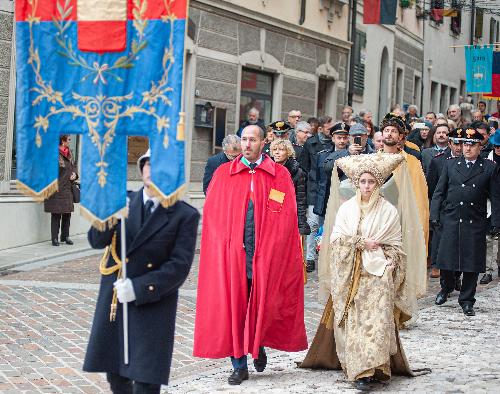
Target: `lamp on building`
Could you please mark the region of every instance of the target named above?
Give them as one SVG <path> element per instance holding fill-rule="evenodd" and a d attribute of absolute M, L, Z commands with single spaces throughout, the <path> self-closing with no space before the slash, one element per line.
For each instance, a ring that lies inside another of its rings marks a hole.
<path fill-rule="evenodd" d="M 208 101 L 204 104 L 196 104 L 195 109 L 195 127 L 204 127 L 213 128 L 213 116 L 215 107 Z"/>

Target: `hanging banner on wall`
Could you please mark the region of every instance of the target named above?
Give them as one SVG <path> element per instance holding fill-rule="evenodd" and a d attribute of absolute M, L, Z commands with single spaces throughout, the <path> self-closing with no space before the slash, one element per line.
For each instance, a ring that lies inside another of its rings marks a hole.
<path fill-rule="evenodd" d="M 150 143 L 153 187 L 165 206 L 171 205 L 180 198 L 185 189 L 184 158 L 184 125 L 182 109 L 182 91 L 185 27 L 187 7 L 186 0 L 37 0 L 16 0 L 17 74 L 16 128 L 17 136 L 18 179 L 21 190 L 41 201 L 57 191 L 59 135 L 82 134 L 81 173 L 81 209 L 97 227 L 102 227 L 126 206 L 127 156 L 127 136 L 132 135 L 148 136 Z"/>
<path fill-rule="evenodd" d="M 465 46 L 466 72 L 466 89 L 468 93 L 491 93 L 492 76 L 493 46 Z"/>
<path fill-rule="evenodd" d="M 492 76 L 491 93 L 489 94 L 484 94 L 483 97 L 487 99 L 493 99 L 500 100 L 500 51 L 495 51 L 497 52 L 493 52 Z"/>

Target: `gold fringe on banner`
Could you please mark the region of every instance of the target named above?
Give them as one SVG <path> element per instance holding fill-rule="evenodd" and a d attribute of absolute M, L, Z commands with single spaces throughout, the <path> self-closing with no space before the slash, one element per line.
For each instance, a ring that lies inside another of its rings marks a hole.
<path fill-rule="evenodd" d="M 179 200 L 183 197 L 186 192 L 186 186 L 185 184 L 181 186 L 174 192 L 167 196 L 162 193 L 152 182 L 150 188 L 154 196 L 159 198 L 163 207 L 167 208 L 175 204 Z"/>
<path fill-rule="evenodd" d="M 93 227 L 102 232 L 106 230 L 106 229 L 110 229 L 117 224 L 118 220 L 116 216 L 120 215 L 123 217 L 128 217 L 128 210 L 126 207 L 119 210 L 107 218 L 103 220 L 98 218 L 86 208 L 80 205 L 80 212 L 82 216 L 90 222 Z"/>
<path fill-rule="evenodd" d="M 36 192 L 31 188 L 22 182 L 16 179 L 17 184 L 17 188 L 24 194 L 31 197 L 38 202 L 42 202 L 47 199 L 56 192 L 58 191 L 58 183 L 57 179 L 52 182 L 40 192 Z"/>

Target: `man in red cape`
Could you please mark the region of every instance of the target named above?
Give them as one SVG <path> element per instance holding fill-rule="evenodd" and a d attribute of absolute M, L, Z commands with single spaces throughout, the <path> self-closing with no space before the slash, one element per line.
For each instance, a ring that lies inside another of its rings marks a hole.
<path fill-rule="evenodd" d="M 242 155 L 218 168 L 208 188 L 204 207 L 194 339 L 194 356 L 210 358 L 231 357 L 234 370 L 228 380 L 229 384 L 237 385 L 248 378 L 247 354 L 252 353 L 256 370 L 262 373 L 267 362 L 264 346 L 284 351 L 300 351 L 308 348 L 304 323 L 303 266 L 294 187 L 287 169 L 261 153 L 264 145 L 264 132 L 258 126 L 250 125 L 241 132 Z"/>

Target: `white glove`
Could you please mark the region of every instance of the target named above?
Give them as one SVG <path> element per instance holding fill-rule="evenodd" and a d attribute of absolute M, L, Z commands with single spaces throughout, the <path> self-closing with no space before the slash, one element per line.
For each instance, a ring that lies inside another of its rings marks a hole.
<path fill-rule="evenodd" d="M 124 280 L 120 279 L 116 280 L 113 285 L 117 292 L 117 297 L 120 303 L 127 303 L 136 300 L 136 296 L 134 290 L 132 281 L 128 278 Z"/>

